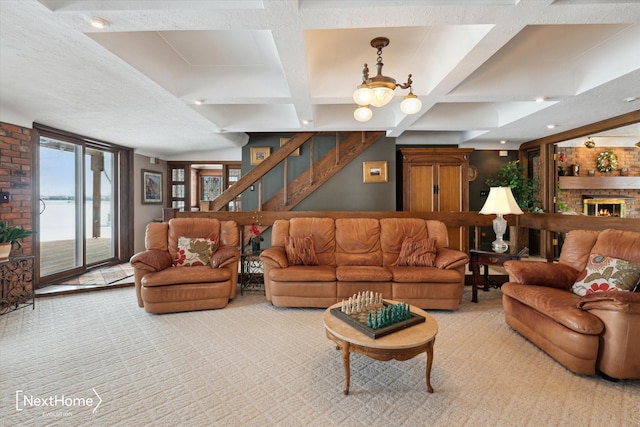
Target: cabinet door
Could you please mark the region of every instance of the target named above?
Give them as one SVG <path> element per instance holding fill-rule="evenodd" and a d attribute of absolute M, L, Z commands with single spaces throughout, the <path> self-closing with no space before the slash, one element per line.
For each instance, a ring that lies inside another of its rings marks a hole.
<path fill-rule="evenodd" d="M 463 179 L 462 175 L 463 167 L 459 164 L 442 164 L 438 166 L 437 187 L 438 211 L 447 212 L 459 212 L 464 210 L 464 194 L 463 187 L 466 183 Z M 450 248 L 461 250 L 463 249 L 464 228 L 460 227 L 448 227 L 449 241 Z"/>
<path fill-rule="evenodd" d="M 435 186 L 434 179 L 434 165 L 413 165 L 408 169 L 409 175 L 409 195 L 408 206 L 403 210 L 423 212 L 432 212 L 438 209 L 434 206 L 435 198 L 432 190 Z"/>

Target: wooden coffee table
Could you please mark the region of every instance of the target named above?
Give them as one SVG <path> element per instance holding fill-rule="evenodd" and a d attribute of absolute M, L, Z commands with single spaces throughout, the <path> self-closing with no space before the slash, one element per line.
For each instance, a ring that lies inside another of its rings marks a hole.
<path fill-rule="evenodd" d="M 341 348 L 345 373 L 345 385 L 344 394 L 348 396 L 350 383 L 350 353 L 357 353 L 362 354 L 376 360 L 385 361 L 394 359 L 401 361 L 408 360 L 425 351 L 427 356 L 426 367 L 426 382 L 428 393 L 434 393 L 430 381 L 430 376 L 433 359 L 433 348 L 438 328 L 437 323 L 433 317 L 419 308 L 411 307 L 412 312 L 425 317 L 425 322 L 398 331 L 376 339 L 371 338 L 351 325 L 332 314 L 330 310 L 336 307 L 340 307 L 342 303 L 337 303 L 325 311 L 323 318 L 327 338 L 335 342 L 337 350 Z M 387 302 L 395 303 L 397 302 L 387 300 Z"/>

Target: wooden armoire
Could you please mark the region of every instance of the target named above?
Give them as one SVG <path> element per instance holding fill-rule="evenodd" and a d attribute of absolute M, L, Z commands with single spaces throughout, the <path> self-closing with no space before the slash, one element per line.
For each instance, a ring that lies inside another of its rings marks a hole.
<path fill-rule="evenodd" d="M 473 149 L 444 148 L 407 148 L 401 150 L 402 157 L 403 205 L 403 211 L 426 212 L 455 212 L 468 211 L 469 203 L 469 182 L 468 178 L 469 164 L 469 156 Z M 449 227 L 449 247 L 464 251 L 468 251 L 468 233 L 464 227 Z"/>

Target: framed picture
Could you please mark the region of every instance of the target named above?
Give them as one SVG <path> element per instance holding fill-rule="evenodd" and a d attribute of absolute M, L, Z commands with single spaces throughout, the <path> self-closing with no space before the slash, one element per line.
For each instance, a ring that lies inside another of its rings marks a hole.
<path fill-rule="evenodd" d="M 387 161 L 377 161 L 373 162 L 363 162 L 363 183 L 375 183 L 388 182 L 387 169 Z"/>
<path fill-rule="evenodd" d="M 280 138 L 280 148 L 290 140 L 290 138 Z M 291 156 L 299 156 L 300 154 L 300 148 L 298 148 L 289 155 Z"/>
<path fill-rule="evenodd" d="M 163 176 L 162 172 L 147 170 L 142 169 L 142 204 L 163 204 Z"/>
<path fill-rule="evenodd" d="M 270 147 L 256 147 L 250 149 L 250 165 L 258 165 L 267 158 L 270 154 Z"/>

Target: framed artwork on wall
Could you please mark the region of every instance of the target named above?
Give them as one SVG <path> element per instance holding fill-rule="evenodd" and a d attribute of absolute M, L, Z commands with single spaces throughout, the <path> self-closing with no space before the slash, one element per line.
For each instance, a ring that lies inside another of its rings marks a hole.
<path fill-rule="evenodd" d="M 222 192 L 222 176 L 211 176 L 207 175 L 202 177 L 202 201 L 212 201 L 219 196 Z"/>
<path fill-rule="evenodd" d="M 290 140 L 290 138 L 280 138 L 280 148 Z M 299 156 L 300 154 L 300 148 L 298 148 L 289 155 L 291 156 Z"/>
<path fill-rule="evenodd" d="M 142 169 L 142 204 L 163 204 L 163 176 L 162 172 L 147 170 Z"/>
<path fill-rule="evenodd" d="M 363 183 L 377 183 L 388 182 L 387 169 L 387 161 L 376 161 L 372 162 L 363 162 Z"/>
<path fill-rule="evenodd" d="M 270 154 L 270 147 L 256 147 L 250 149 L 250 165 L 258 165 L 267 158 Z"/>

